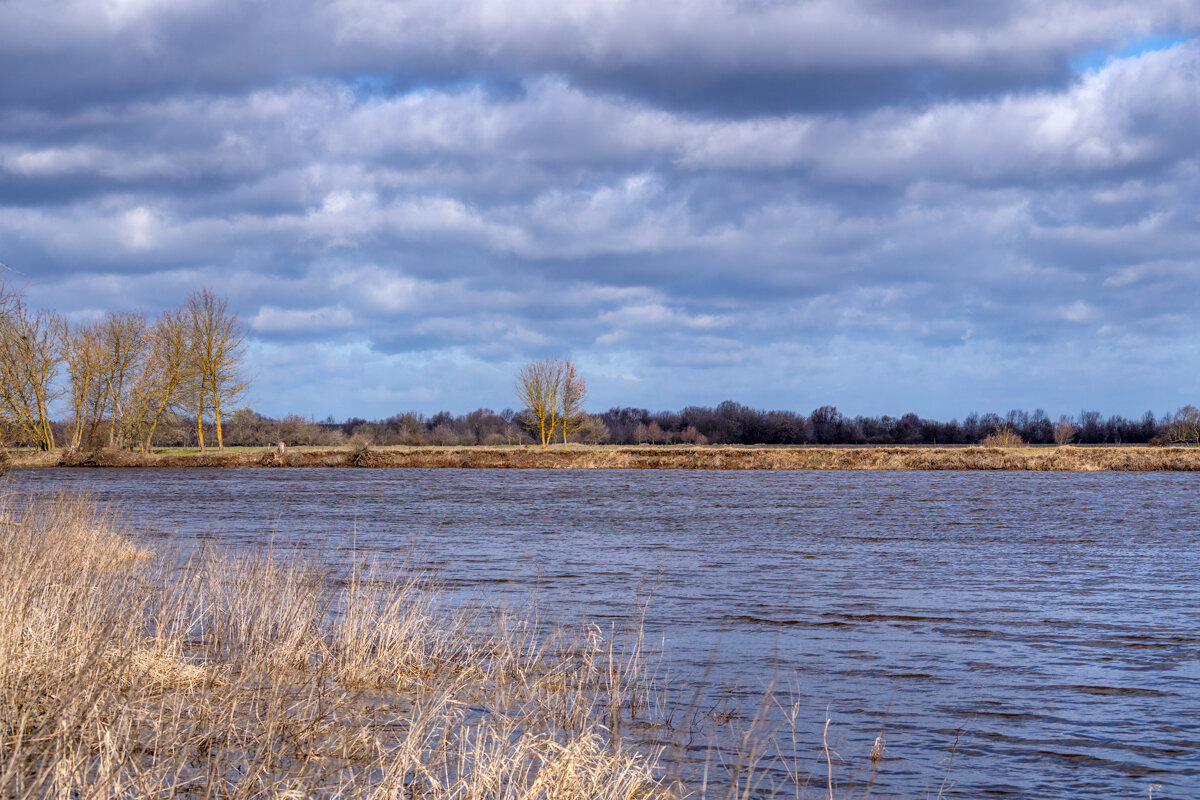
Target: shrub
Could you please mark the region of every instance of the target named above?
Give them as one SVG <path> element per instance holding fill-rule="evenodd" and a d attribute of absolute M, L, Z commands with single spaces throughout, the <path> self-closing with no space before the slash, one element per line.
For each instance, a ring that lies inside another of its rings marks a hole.
<path fill-rule="evenodd" d="M 63 451 L 58 460 L 59 466 L 74 467 L 129 467 L 146 466 L 151 463 L 151 459 L 147 454 L 134 452 L 117 448 L 98 448 L 89 450 L 77 449 L 67 449 Z"/>
<path fill-rule="evenodd" d="M 1025 444 L 1021 437 L 1010 427 L 1006 426 L 1002 426 L 997 428 L 982 441 L 982 444 L 987 447 L 1016 447 Z"/>

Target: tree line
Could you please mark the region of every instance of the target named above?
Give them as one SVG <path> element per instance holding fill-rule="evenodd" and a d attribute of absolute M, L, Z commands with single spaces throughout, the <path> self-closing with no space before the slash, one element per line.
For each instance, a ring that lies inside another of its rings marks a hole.
<path fill-rule="evenodd" d="M 821 406 L 807 415 L 790 411 L 758 410 L 729 400 L 714 407 L 692 406 L 677 412 L 656 412 L 635 408 L 615 408 L 599 415 L 613 443 L 681 443 L 807 445 L 978 445 L 999 434 L 1008 437 L 1008 443 L 1055 444 L 1200 443 L 1200 411 L 1191 405 L 1158 418 L 1150 410 L 1136 420 L 1117 415 L 1104 417 L 1098 411 L 1083 411 L 1077 416 L 1062 416 L 1052 421 L 1044 411 L 1011 410 L 1007 414 L 973 413 L 961 420 L 938 421 L 909 413 L 902 416 L 846 416 L 833 406 Z"/>
<path fill-rule="evenodd" d="M 176 433 L 182 424 L 194 425 L 195 442 L 204 449 L 206 429 L 215 435 L 217 447 L 224 447 L 223 420 L 249 384 L 244 369 L 244 332 L 226 299 L 205 288 L 192 293 L 183 305 L 162 312 L 155 320 L 134 312 L 109 312 L 98 321 L 71 323 L 55 311 L 29 309 L 22 292 L 0 280 L 0 436 L 5 440 L 41 449 L 110 447 L 148 450 L 169 431 Z M 67 408 L 67 419 L 55 419 L 53 415 L 60 403 Z"/>
<path fill-rule="evenodd" d="M 1137 444 L 1200 443 L 1200 410 L 1190 406 L 1158 418 L 1152 412 L 1135 419 L 1089 411 L 1051 421 L 1043 411 L 974 414 L 960 421 L 940 422 L 909 414 L 899 417 L 845 416 L 831 406 L 823 406 L 806 415 L 787 411 L 762 411 L 727 400 L 715 407 L 692 406 L 679 411 L 652 412 L 638 408 L 613 408 L 600 414 L 580 414 L 568 431 L 568 442 L 590 444 L 892 445 L 1053 444 Z M 354 417 L 341 421 L 330 418 L 317 422 L 293 415 L 274 420 L 243 408 L 227 422 L 227 443 L 262 446 L 273 444 L 333 446 L 350 443 L 385 446 L 541 444 L 542 423 L 529 411 L 479 409 L 458 416 L 446 411 L 430 415 L 407 411 L 378 421 Z M 553 442 L 562 442 L 561 427 L 556 427 Z"/>

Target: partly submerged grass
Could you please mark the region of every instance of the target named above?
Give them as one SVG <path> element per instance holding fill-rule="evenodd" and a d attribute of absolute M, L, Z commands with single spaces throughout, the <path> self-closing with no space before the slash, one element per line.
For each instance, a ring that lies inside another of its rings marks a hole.
<path fill-rule="evenodd" d="M 263 553 L 234 557 L 209 551 L 146 554 L 83 497 L 60 496 L 48 499 L 6 499 L 0 517 L 0 737 L 0 798 L 305 798 L 665 798 L 673 794 L 656 772 L 656 754 L 626 747 L 612 723 L 629 709 L 641 688 L 636 653 L 621 651 L 607 636 L 545 636 L 528 619 L 501 614 L 471 616 L 447 612 L 411 572 L 361 568 L 333 577 L 300 558 Z"/>

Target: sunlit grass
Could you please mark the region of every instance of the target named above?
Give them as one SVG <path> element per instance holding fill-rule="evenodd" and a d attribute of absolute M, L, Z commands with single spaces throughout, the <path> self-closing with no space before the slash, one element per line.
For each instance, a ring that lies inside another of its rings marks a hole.
<path fill-rule="evenodd" d="M 419 573 L 400 565 L 361 565 L 337 576 L 300 557 L 258 553 L 150 551 L 133 541 L 83 497 L 60 496 L 47 499 L 5 500 L 0 516 L 0 732 L 0 798 L 346 797 L 509 798 L 667 798 L 673 794 L 656 773 L 656 754 L 627 747 L 615 730 L 644 689 L 637 651 L 619 647 L 597 629 L 549 635 L 520 614 L 448 612 Z"/>
<path fill-rule="evenodd" d="M 829 446 L 665 445 L 554 445 L 546 449 L 533 445 L 461 446 L 373 446 L 361 442 L 344 446 L 252 447 L 228 447 L 223 450 L 188 448 L 158 449 L 149 454 L 118 450 L 41 452 L 30 450 L 10 451 L 13 467 L 83 466 L 100 467 L 396 467 L 639 469 L 862 470 L 1003 470 L 1032 471 L 1200 471 L 1200 446 L 1047 446 L 1021 445 L 1006 439 L 993 445 L 951 446 Z"/>

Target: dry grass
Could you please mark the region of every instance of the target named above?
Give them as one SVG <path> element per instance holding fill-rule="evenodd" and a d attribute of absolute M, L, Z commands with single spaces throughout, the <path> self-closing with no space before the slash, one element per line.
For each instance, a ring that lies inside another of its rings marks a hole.
<path fill-rule="evenodd" d="M 528 620 L 504 614 L 457 615 L 441 610 L 434 594 L 410 571 L 361 566 L 338 578 L 298 558 L 264 552 L 236 558 L 209 552 L 159 553 L 151 559 L 85 498 L 63 496 L 47 499 L 6 498 L 0 514 L 0 583 L 0 798 L 504 798 L 649 800 L 672 796 L 656 772 L 656 755 L 627 748 L 616 731 L 643 689 L 637 649 L 621 650 L 612 637 L 546 635 Z"/>
<path fill-rule="evenodd" d="M 985 437 L 981 443 L 982 447 L 1019 447 L 1024 445 L 1025 443 L 1012 427 L 1005 426 L 1001 426 Z"/>
<path fill-rule="evenodd" d="M 283 453 L 273 448 L 232 448 L 222 451 L 138 454 L 119 451 L 38 453 L 30 452 L 13 453 L 13 466 L 146 467 L 343 467 L 498 468 L 775 470 L 1019 470 L 1048 471 L 1200 471 L 1200 447 L 1093 446 L 1023 446 L 1014 437 L 1000 437 L 997 446 L 940 447 L 800 447 L 712 446 L 559 446 L 545 450 L 531 446 L 290 448 Z"/>

